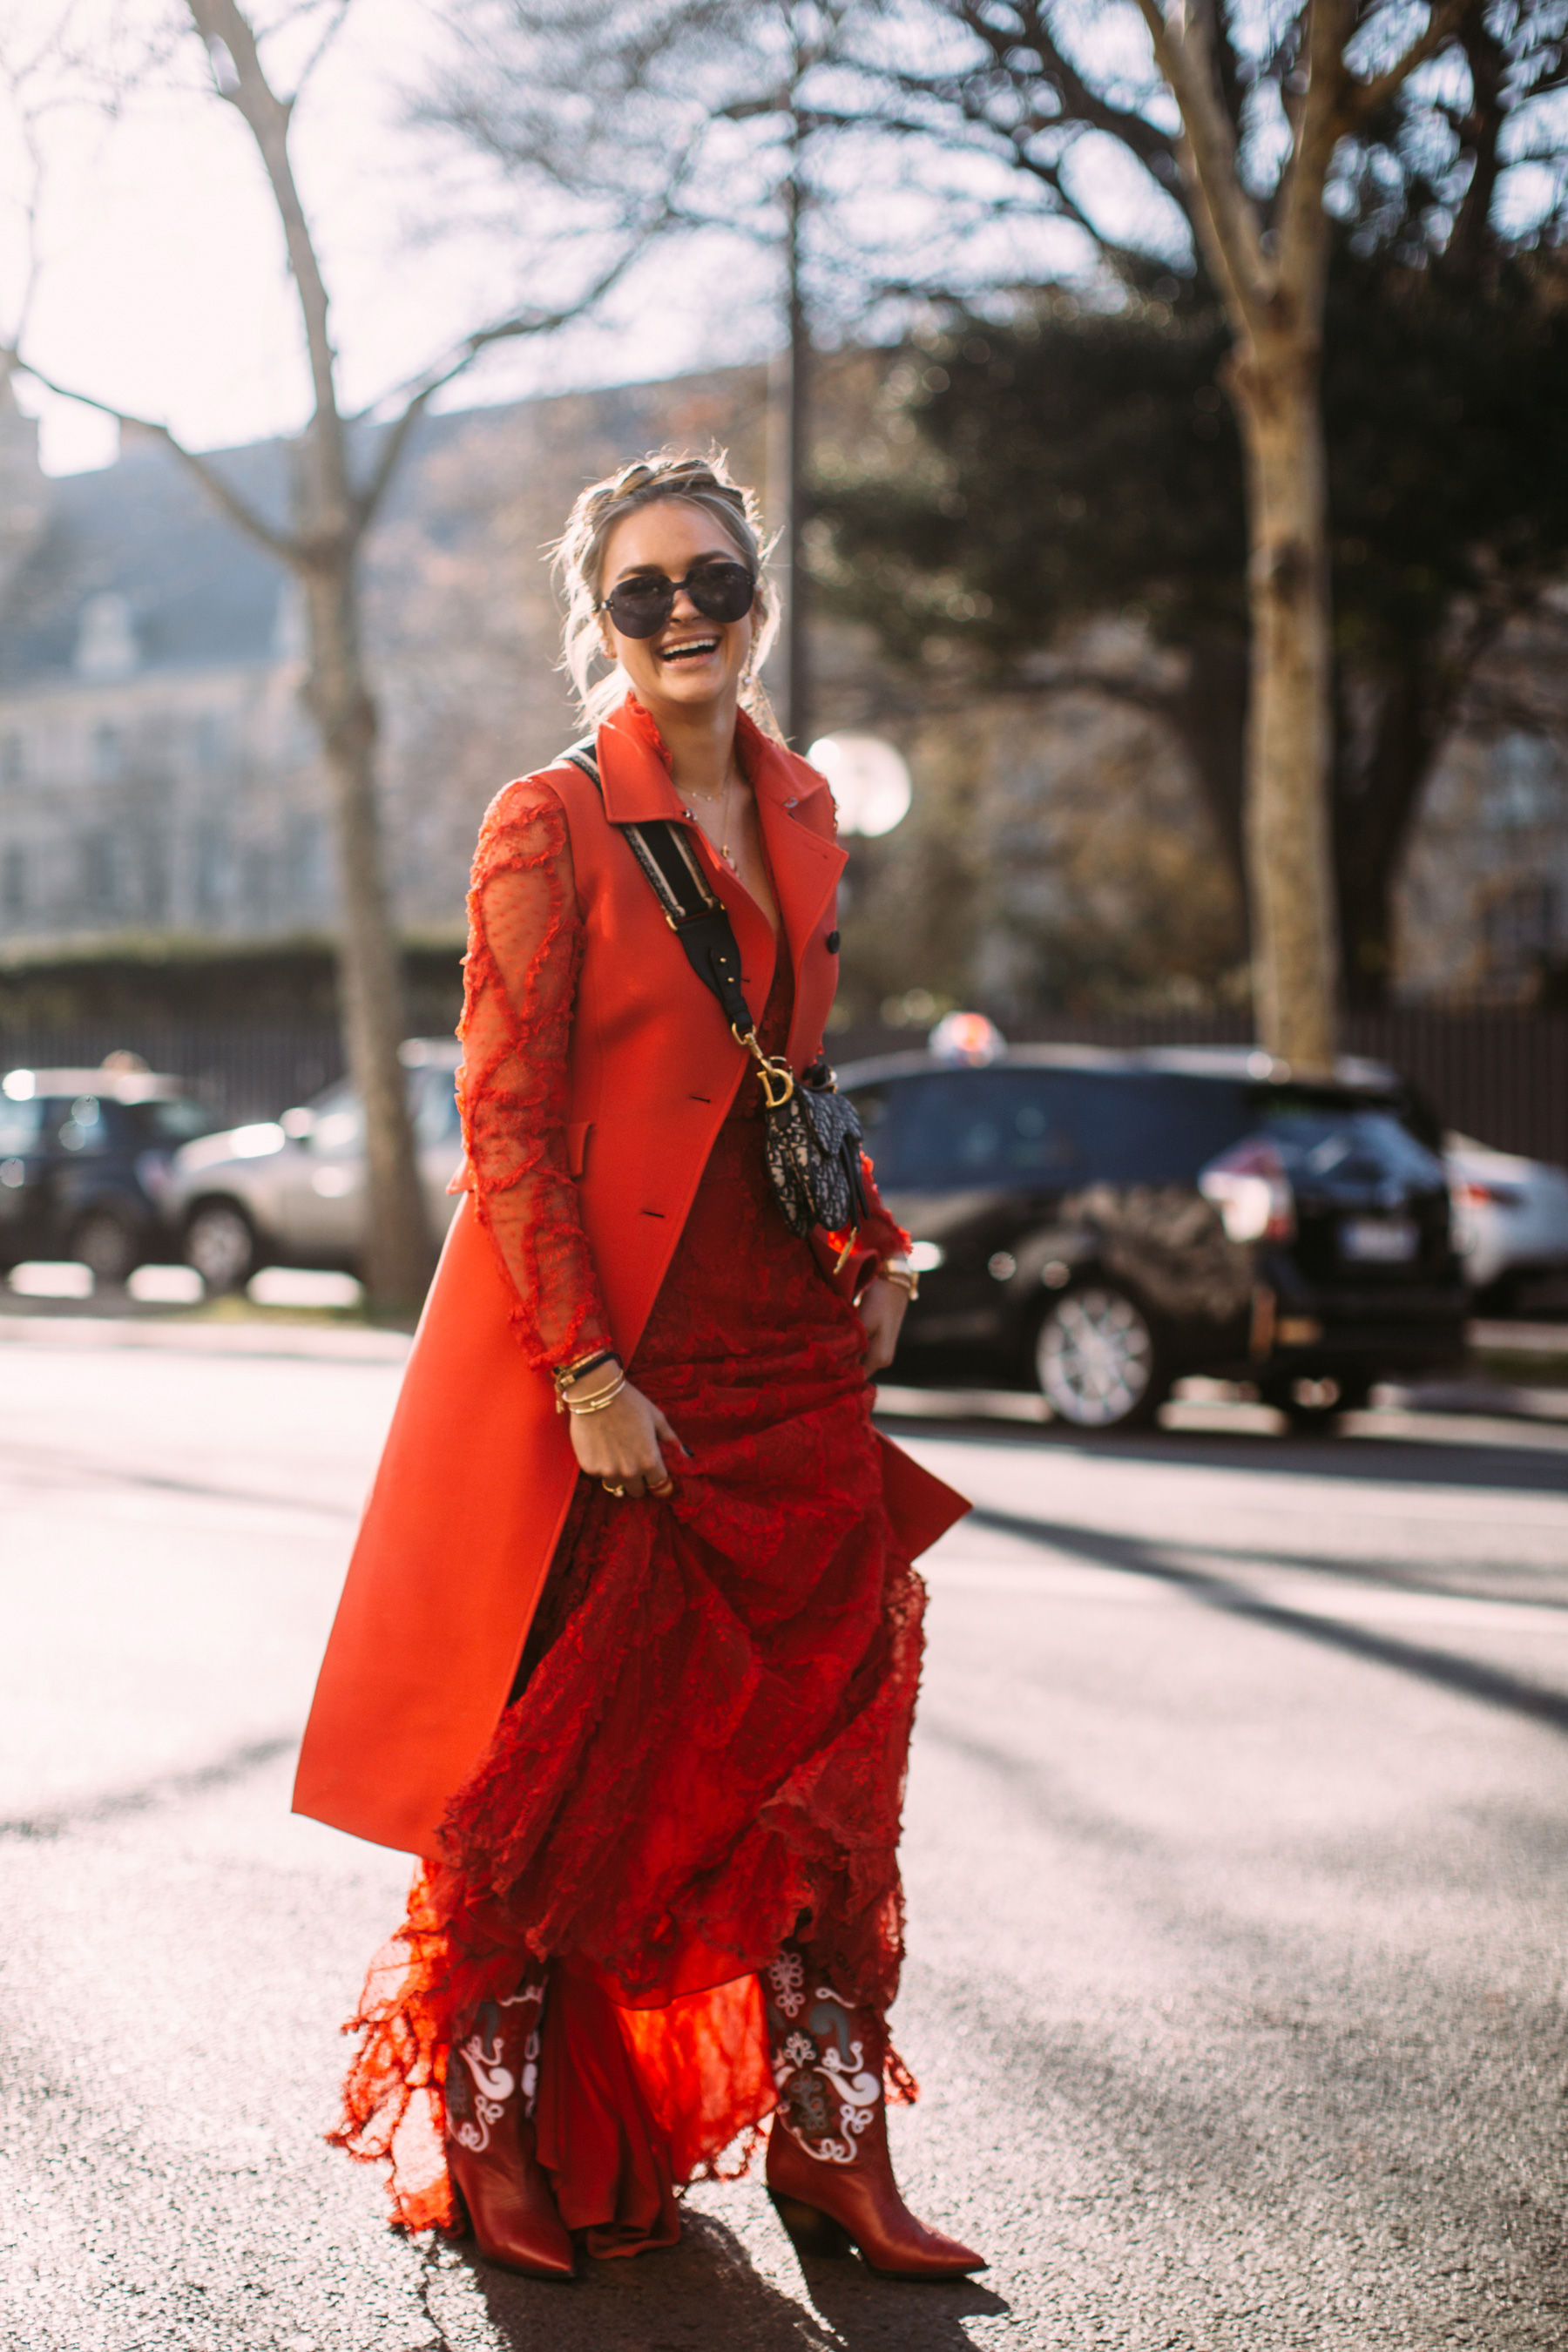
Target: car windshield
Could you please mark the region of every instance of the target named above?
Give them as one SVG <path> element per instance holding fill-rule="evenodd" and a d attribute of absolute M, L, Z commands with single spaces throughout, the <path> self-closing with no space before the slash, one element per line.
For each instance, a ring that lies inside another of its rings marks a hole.
<path fill-rule="evenodd" d="M 855 1091 L 880 1185 L 896 1191 L 933 1192 L 986 1188 L 1064 1188 L 1097 1181 L 1121 1184 L 1194 1182 L 1204 1165 L 1249 1135 L 1267 1131 L 1292 1171 L 1332 1181 L 1394 1176 L 1407 1182 L 1441 1181 L 1436 1164 L 1389 1105 L 1364 1105 L 1329 1091 L 1295 1090 L 1184 1073 L 996 1067 L 923 1073 Z"/>
<path fill-rule="evenodd" d="M 1445 1181 L 1440 1161 L 1403 1123 L 1391 1107 L 1359 1108 L 1340 1101 L 1306 1098 L 1265 1101 L 1258 1125 L 1275 1145 L 1297 1190 L 1394 1180 L 1409 1184 L 1436 1187 Z"/>
<path fill-rule="evenodd" d="M 206 1107 L 188 1098 L 175 1097 L 146 1101 L 131 1107 L 133 1122 L 143 1138 L 158 1145 L 173 1149 L 214 1131 L 216 1121 Z"/>
<path fill-rule="evenodd" d="M 35 1150 L 38 1140 L 44 1106 L 40 1099 L 17 1101 L 0 1096 L 0 1159 L 13 1158 Z"/>
<path fill-rule="evenodd" d="M 1242 1137 L 1251 1123 L 1241 1086 L 1178 1075 L 1040 1069 L 994 1069 L 930 1073 L 858 1093 L 880 1184 L 906 1191 L 1056 1187 L 1093 1181 L 1153 1182 L 1193 1181 L 1203 1164 Z"/>
<path fill-rule="evenodd" d="M 438 1145 L 455 1138 L 459 1129 L 455 1090 L 456 1069 L 432 1066 L 407 1072 L 409 1106 L 419 1147 Z M 363 1149 L 363 1119 L 361 1101 L 352 1081 L 345 1078 L 327 1088 L 309 1106 L 314 1117 L 308 1139 L 313 1149 L 333 1153 L 353 1153 Z"/>

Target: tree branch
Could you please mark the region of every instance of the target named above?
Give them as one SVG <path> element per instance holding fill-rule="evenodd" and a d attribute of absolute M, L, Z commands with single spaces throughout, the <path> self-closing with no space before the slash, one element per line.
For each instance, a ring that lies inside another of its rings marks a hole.
<path fill-rule="evenodd" d="M 1177 28 L 1163 15 L 1157 0 L 1139 0 L 1159 66 L 1181 109 L 1192 174 L 1201 196 L 1200 218 L 1220 278 L 1228 289 L 1234 315 L 1248 322 L 1256 321 L 1272 292 L 1272 274 L 1264 256 L 1258 212 L 1237 176 L 1235 132 L 1221 106 L 1203 21 L 1195 15 L 1188 16 L 1186 32 Z"/>
<path fill-rule="evenodd" d="M 1339 133 L 1359 127 L 1376 114 L 1419 67 L 1445 47 L 1474 7 L 1474 0 L 1443 0 L 1432 9 L 1427 26 L 1396 64 L 1363 85 L 1348 80 L 1340 103 Z"/>
<path fill-rule="evenodd" d="M 333 356 L 328 329 L 328 298 L 287 149 L 291 107 L 276 96 L 266 77 L 252 28 L 235 0 L 186 0 L 191 17 L 211 57 L 219 43 L 226 50 L 234 69 L 234 87 L 226 88 L 214 68 L 218 93 L 239 112 L 251 131 L 268 174 L 282 225 L 303 317 L 317 416 L 337 415 Z M 347 482 L 334 486 L 346 499 Z"/>
<path fill-rule="evenodd" d="M 412 429 L 433 396 L 462 374 L 484 352 L 497 342 L 554 331 L 594 307 L 613 288 L 662 224 L 669 210 L 668 200 L 658 222 L 645 223 L 593 285 L 571 303 L 549 312 L 519 313 L 474 331 L 411 384 L 398 388 L 405 404 L 391 425 L 368 482 L 355 496 L 354 504 L 360 530 L 367 529 L 383 502 Z"/>
<path fill-rule="evenodd" d="M 53 395 L 76 402 L 114 420 L 119 425 L 159 440 L 195 476 L 232 522 L 290 568 L 297 568 L 300 558 L 298 546 L 290 537 L 275 530 L 203 456 L 186 447 L 164 425 L 121 411 L 91 394 L 60 384 L 26 359 L 15 347 L 0 348 L 0 362 L 22 372 Z"/>

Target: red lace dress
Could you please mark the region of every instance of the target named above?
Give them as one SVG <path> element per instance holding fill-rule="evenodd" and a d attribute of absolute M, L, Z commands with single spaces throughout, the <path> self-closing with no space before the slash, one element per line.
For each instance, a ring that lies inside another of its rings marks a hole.
<path fill-rule="evenodd" d="M 774 2105 L 755 1978 L 785 1936 L 800 1934 L 847 1998 L 886 2007 L 895 1992 L 902 1945 L 897 1838 L 920 1656 L 923 1586 L 892 1539 L 884 1507 L 859 1321 L 778 1213 L 763 1164 L 760 1089 L 747 1077 L 717 1140 L 630 1372 L 690 1448 L 668 1503 L 620 1501 L 581 1477 L 526 1652 L 520 1684 L 482 1765 L 454 1799 L 404 1927 L 372 1967 L 339 2141 L 357 2156 L 390 2158 L 395 2217 L 415 2229 L 451 2220 L 438 2110 L 446 2044 L 465 2008 L 551 1963 L 536 2116 L 563 2220 L 602 2254 L 671 2242 L 678 2231 L 672 2192 Z M 567 826 L 555 794 L 542 780 L 481 834 L 471 906 L 462 1096 L 478 1207 L 513 1281 L 518 1342 L 542 1365 L 573 1360 L 610 1339 L 564 1155 L 565 1055 L 579 944 Z M 793 1002 L 788 954 L 780 952 L 760 1034 L 767 1051 L 783 1051 Z M 876 1203 L 866 1240 L 891 1252 L 907 1239 Z"/>

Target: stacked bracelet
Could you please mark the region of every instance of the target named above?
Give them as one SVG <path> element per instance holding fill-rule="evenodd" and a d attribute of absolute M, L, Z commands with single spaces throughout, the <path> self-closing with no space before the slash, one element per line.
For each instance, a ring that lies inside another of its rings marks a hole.
<path fill-rule="evenodd" d="M 911 1302 L 919 1296 L 919 1276 L 905 1258 L 895 1259 L 884 1259 L 879 1262 L 878 1271 L 880 1277 L 904 1288 Z"/>
<path fill-rule="evenodd" d="M 556 1368 L 552 1375 L 556 1392 L 556 1412 L 584 1409 L 569 1407 L 566 1391 L 590 1374 L 606 1365 L 616 1365 L 619 1371 L 619 1359 L 614 1349 L 600 1349 L 578 1360 L 574 1363 Z M 622 1386 L 625 1379 L 624 1372 L 621 1377 Z"/>
<path fill-rule="evenodd" d="M 627 1378 L 624 1370 L 617 1370 L 617 1376 L 610 1386 L 579 1403 L 565 1400 L 565 1409 L 572 1417 L 584 1417 L 605 1409 L 616 1400 L 627 1385 Z"/>

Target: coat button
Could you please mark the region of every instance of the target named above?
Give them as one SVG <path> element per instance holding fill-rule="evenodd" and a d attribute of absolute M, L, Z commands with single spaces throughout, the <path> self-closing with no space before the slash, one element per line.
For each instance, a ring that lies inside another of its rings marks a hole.
<path fill-rule="evenodd" d="M 834 955 L 839 953 L 841 935 L 839 929 L 836 929 L 826 935 L 825 943 L 828 953 Z"/>

